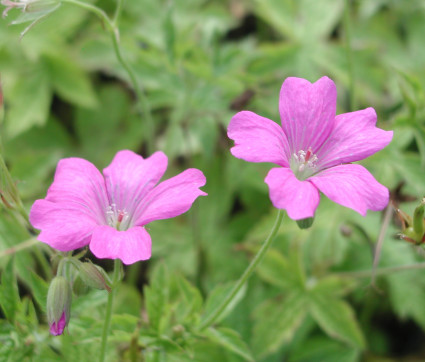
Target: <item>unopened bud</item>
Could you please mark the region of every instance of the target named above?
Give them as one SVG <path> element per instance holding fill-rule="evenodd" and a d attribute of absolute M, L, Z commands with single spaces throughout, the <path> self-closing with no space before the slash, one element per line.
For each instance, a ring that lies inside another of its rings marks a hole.
<path fill-rule="evenodd" d="M 69 321 L 72 296 L 71 286 L 68 280 L 61 276 L 57 276 L 52 281 L 49 288 L 47 298 L 47 317 L 50 328 L 50 333 L 55 336 L 62 334 Z"/>
<path fill-rule="evenodd" d="M 0 77 L 0 125 L 3 121 L 4 117 L 4 104 L 3 93 L 1 79 Z"/>
<path fill-rule="evenodd" d="M 310 217 L 312 218 L 307 218 L 299 220 L 296 220 L 297 224 L 300 229 L 307 229 L 311 227 L 314 221 L 314 217 Z"/>
<path fill-rule="evenodd" d="M 80 275 L 77 275 L 72 284 L 72 288 L 73 292 L 76 296 L 80 296 L 85 295 L 89 292 L 89 286 L 81 279 Z"/>
<path fill-rule="evenodd" d="M 400 210 L 396 210 L 398 215 L 402 222 L 403 230 L 400 236 L 403 240 L 407 241 L 414 244 L 423 244 L 425 241 L 425 222 L 424 218 L 425 210 L 425 197 L 421 202 L 415 209 L 413 216 L 413 218 L 406 214 Z"/>
<path fill-rule="evenodd" d="M 425 198 L 421 200 L 421 204 L 415 209 L 413 219 L 413 226 L 415 233 L 421 236 L 424 234 L 424 220 L 425 202 Z"/>
<path fill-rule="evenodd" d="M 79 267 L 79 274 L 83 282 L 89 286 L 98 289 L 104 289 L 110 292 L 111 290 L 110 283 L 109 279 L 103 269 L 95 265 L 91 262 L 82 262 Z"/>

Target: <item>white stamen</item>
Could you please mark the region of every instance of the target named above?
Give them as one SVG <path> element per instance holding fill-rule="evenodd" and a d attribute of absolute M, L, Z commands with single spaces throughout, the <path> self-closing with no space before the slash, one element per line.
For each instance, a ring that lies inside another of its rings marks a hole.
<path fill-rule="evenodd" d="M 124 211 L 126 210 L 121 210 L 117 209 L 116 205 L 117 204 L 113 203 L 111 205 L 107 207 L 105 212 L 108 225 L 118 230 L 127 230 L 128 228 L 129 217 L 128 212 Z"/>
<path fill-rule="evenodd" d="M 317 165 L 318 159 L 317 155 L 313 153 L 313 152 L 310 146 L 306 151 L 300 149 L 297 153 L 293 153 L 291 161 L 291 168 L 294 172 L 297 178 L 301 180 L 305 180 L 306 179 L 316 172 Z"/>

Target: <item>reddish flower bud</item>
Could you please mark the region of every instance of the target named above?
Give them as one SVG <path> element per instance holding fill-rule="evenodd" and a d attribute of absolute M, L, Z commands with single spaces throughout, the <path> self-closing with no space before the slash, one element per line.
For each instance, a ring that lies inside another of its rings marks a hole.
<path fill-rule="evenodd" d="M 56 336 L 62 334 L 69 321 L 70 315 L 70 310 L 72 295 L 71 287 L 68 280 L 61 276 L 57 276 L 52 281 L 49 288 L 47 298 L 47 317 L 50 328 L 50 333 Z"/>

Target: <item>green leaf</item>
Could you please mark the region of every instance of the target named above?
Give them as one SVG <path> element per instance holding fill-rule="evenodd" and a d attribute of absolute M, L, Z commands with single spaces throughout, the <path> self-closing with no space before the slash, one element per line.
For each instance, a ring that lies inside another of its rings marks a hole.
<path fill-rule="evenodd" d="M 188 314 L 193 313 L 199 312 L 202 307 L 203 301 L 202 296 L 199 290 L 188 282 L 184 277 L 178 277 L 178 281 L 181 293 L 182 293 L 186 310 Z"/>
<path fill-rule="evenodd" d="M 152 329 L 156 330 L 159 335 L 161 332 L 161 320 L 163 316 L 168 302 L 169 288 L 168 274 L 163 263 L 160 263 L 156 268 L 151 278 L 151 282 L 149 286 L 145 286 L 144 290 L 145 300 L 145 305 L 149 319 Z"/>
<path fill-rule="evenodd" d="M 145 122 L 138 116 L 132 113 L 132 101 L 128 93 L 122 88 L 115 85 L 108 85 L 101 88 L 99 92 L 99 104 L 95 109 L 77 108 L 75 127 L 84 155 L 94 163 L 102 167 L 106 165 L 106 160 L 110 161 L 118 150 L 127 149 L 131 149 L 136 150 L 141 145 L 146 134 Z"/>
<path fill-rule="evenodd" d="M 324 362 L 322 361 L 331 362 L 358 362 L 360 351 L 349 347 L 348 347 L 338 342 L 325 337 L 314 337 L 306 340 L 291 352 L 288 362 Z"/>
<path fill-rule="evenodd" d="M 16 282 L 16 278 L 14 274 L 14 258 L 11 258 L 7 264 L 3 272 L 1 277 L 0 294 L 0 305 L 6 317 L 9 321 L 14 322 L 16 314 L 20 300 L 17 286 Z"/>
<path fill-rule="evenodd" d="M 29 284 L 30 286 L 35 300 L 41 309 L 44 311 L 46 310 L 47 292 L 48 292 L 49 284 L 34 272 L 32 271 L 30 272 L 31 278 Z"/>
<path fill-rule="evenodd" d="M 363 335 L 359 326 L 356 320 L 354 312 L 350 305 L 341 299 L 331 298 L 326 294 L 316 293 L 314 291 L 310 294 L 309 305 L 309 309 L 314 319 L 325 332 L 332 337 L 348 343 L 352 346 L 362 349 L 365 348 L 365 343 Z"/>
<path fill-rule="evenodd" d="M 6 101 L 10 102 L 10 109 L 6 116 L 6 129 L 9 136 L 14 137 L 36 125 L 40 126 L 45 124 L 48 117 L 51 99 L 51 91 L 48 80 L 44 68 L 40 68 L 30 69 L 15 83 L 10 92 L 5 92 Z"/>
<path fill-rule="evenodd" d="M 295 2 L 288 0 L 257 0 L 256 2 L 259 15 L 283 35 L 296 40 L 302 40 L 318 39 L 326 37 L 333 29 L 335 25 L 340 18 L 343 8 L 344 2 L 340 0 L 323 0 L 319 1 L 311 0 L 302 0 Z"/>
<path fill-rule="evenodd" d="M 252 354 L 245 342 L 241 338 L 239 334 L 235 331 L 231 329 L 227 328 L 208 328 L 203 334 L 212 341 L 237 354 L 243 358 L 248 361 L 254 361 Z"/>
<path fill-rule="evenodd" d="M 290 342 L 293 337 L 295 332 L 305 318 L 307 310 L 307 300 L 304 294 L 300 291 L 293 291 L 282 300 L 269 300 L 260 305 L 254 312 L 254 321 L 252 347 L 257 357 L 264 357 L 276 351 L 285 343 Z"/>
<path fill-rule="evenodd" d="M 233 288 L 236 282 L 232 282 L 224 285 L 219 285 L 211 291 L 205 304 L 205 309 L 202 318 L 201 322 L 209 318 L 212 314 L 216 312 L 217 308 L 220 306 L 223 301 L 229 294 Z M 239 291 L 230 303 L 218 317 L 215 321 L 217 323 L 224 319 L 236 306 L 243 298 L 246 292 L 246 283 Z"/>
<path fill-rule="evenodd" d="M 51 84 L 54 89 L 63 99 L 80 106 L 85 107 L 93 107 L 97 105 L 97 101 L 96 96 L 87 75 L 66 54 L 56 54 L 50 53 L 45 55 L 44 56 L 44 60 Z"/>

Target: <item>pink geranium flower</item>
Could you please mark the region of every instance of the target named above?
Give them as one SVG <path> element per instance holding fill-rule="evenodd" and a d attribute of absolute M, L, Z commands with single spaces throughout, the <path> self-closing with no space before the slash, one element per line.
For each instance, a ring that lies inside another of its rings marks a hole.
<path fill-rule="evenodd" d="M 157 152 L 145 159 L 131 151 L 125 150 L 117 153 L 111 164 L 100 173 L 92 163 L 80 158 L 72 158 L 62 159 L 58 164 L 53 184 L 49 188 L 46 198 L 35 202 L 30 213 L 30 221 L 35 228 L 42 229 L 38 239 L 61 251 L 69 251 L 88 245 L 95 256 L 99 258 L 121 259 L 125 264 L 131 264 L 137 261 L 149 259 L 151 255 L 151 238 L 144 226 L 155 220 L 171 218 L 186 212 L 198 196 L 207 195 L 198 188 L 206 184 L 206 179 L 202 172 L 196 169 L 189 169 L 171 178 L 156 185 L 165 172 L 168 161 L 165 153 Z"/>
<path fill-rule="evenodd" d="M 387 146 L 391 140 L 393 133 L 375 127 L 377 118 L 373 107 L 336 116 L 336 102 L 337 94 L 335 85 L 331 79 L 324 77 L 313 84 L 302 78 L 286 78 L 281 88 L 279 105 L 282 127 L 268 119 L 247 111 L 238 112 L 232 119 L 228 128 L 228 136 L 236 142 L 231 151 L 234 156 L 251 162 L 271 162 L 281 166 L 270 170 L 265 180 L 269 187 L 271 201 L 276 208 L 285 209 L 291 219 L 298 220 L 313 217 L 320 200 L 319 190 L 333 201 L 356 211 L 362 215 L 366 214 L 367 210 L 382 210 L 388 204 L 389 194 L 388 189 L 376 181 L 372 175 L 362 166 L 351 162 L 362 160 Z"/>

